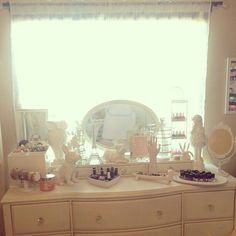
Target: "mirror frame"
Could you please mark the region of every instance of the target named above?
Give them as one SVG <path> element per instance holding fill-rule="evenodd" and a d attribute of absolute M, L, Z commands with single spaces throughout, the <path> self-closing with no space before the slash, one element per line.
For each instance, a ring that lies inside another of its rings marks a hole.
<path fill-rule="evenodd" d="M 82 121 L 82 128 L 83 128 L 86 140 L 87 140 L 91 145 L 93 141 L 93 137 L 90 138 L 87 133 L 86 130 L 86 122 L 92 115 L 100 110 L 105 108 L 112 104 L 125 104 L 132 105 L 136 106 L 141 107 L 150 114 L 154 121 L 154 124 L 156 124 L 154 130 L 157 131 L 160 126 L 160 123 L 158 118 L 153 110 L 145 105 L 141 103 L 130 100 L 111 100 L 106 102 L 98 104 L 98 105 L 92 108 L 87 112 Z M 98 143 L 100 142 L 96 142 L 96 146 L 103 150 L 111 149 L 115 149 L 115 147 L 110 147 L 100 144 Z"/>
<path fill-rule="evenodd" d="M 228 125 L 222 122 L 220 123 L 214 127 L 210 134 L 209 133 L 208 138 L 207 147 L 208 151 L 213 158 L 218 160 L 221 159 L 221 160 L 226 159 L 231 157 L 231 153 L 234 151 L 235 147 L 235 139 L 231 129 Z M 229 151 L 223 154 L 219 154 L 213 151 L 209 146 L 209 140 L 212 136 L 216 130 L 224 130 L 228 132 L 231 138 L 231 145 Z"/>

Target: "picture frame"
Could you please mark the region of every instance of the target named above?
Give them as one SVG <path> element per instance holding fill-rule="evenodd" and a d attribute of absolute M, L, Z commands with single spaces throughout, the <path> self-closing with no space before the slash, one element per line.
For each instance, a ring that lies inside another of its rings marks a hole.
<path fill-rule="evenodd" d="M 39 140 L 46 141 L 47 139 L 47 130 L 48 110 L 46 109 L 17 109 L 15 113 L 16 129 L 17 135 L 17 139 L 18 141 L 22 140 L 35 141 Z"/>

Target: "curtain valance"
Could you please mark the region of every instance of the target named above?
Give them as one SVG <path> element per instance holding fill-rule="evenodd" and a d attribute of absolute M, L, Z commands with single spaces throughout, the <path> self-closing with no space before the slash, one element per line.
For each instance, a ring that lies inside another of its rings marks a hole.
<path fill-rule="evenodd" d="M 69 0 L 65 1 L 59 0 L 13 0 L 9 2 L 12 15 L 15 18 L 65 18 L 67 17 L 72 18 L 101 17 L 138 17 L 169 17 L 173 16 L 182 17 L 203 17 L 208 15 L 210 6 L 212 1 L 210 0 L 85 0 Z"/>

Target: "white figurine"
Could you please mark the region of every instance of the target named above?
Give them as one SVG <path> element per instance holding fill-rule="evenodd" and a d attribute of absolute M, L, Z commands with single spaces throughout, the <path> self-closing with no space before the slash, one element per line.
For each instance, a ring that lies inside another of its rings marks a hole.
<path fill-rule="evenodd" d="M 62 166 L 60 167 L 57 178 L 57 181 L 59 185 L 64 185 L 65 183 L 69 185 L 71 185 L 74 183 L 78 182 L 78 178 L 77 176 L 78 172 L 78 168 L 76 167 L 76 163 L 80 158 L 80 154 L 73 151 L 69 151 L 68 147 L 64 145 L 63 144 L 62 148 L 65 154 L 65 160 Z"/>
<path fill-rule="evenodd" d="M 108 163 L 127 163 L 128 161 L 125 157 L 125 153 L 127 150 L 127 146 L 125 142 L 117 142 L 115 145 L 115 150 L 109 149 L 106 150 L 103 157 L 107 164 Z"/>
<path fill-rule="evenodd" d="M 202 152 L 202 148 L 205 146 L 206 142 L 205 130 L 203 126 L 202 118 L 200 115 L 196 115 L 192 118 L 193 122 L 193 127 L 191 133 L 191 143 L 194 148 L 194 160 L 195 158 L 194 164 L 194 168 L 202 171 L 203 169 L 204 171 L 204 165 L 203 160 L 201 154 Z"/>
<path fill-rule="evenodd" d="M 160 146 L 159 144 L 157 148 L 157 138 L 155 137 L 151 137 L 149 142 L 148 145 L 149 159 L 150 159 L 149 163 L 148 172 L 149 174 L 153 174 L 157 173 L 157 154 L 158 154 L 160 150 Z"/>
<path fill-rule="evenodd" d="M 64 144 L 66 137 L 66 132 L 67 124 L 63 121 L 49 121 L 47 122 L 48 132 L 48 142 L 52 149 L 55 155 L 55 162 L 60 164 L 64 159 L 64 154 L 62 149 L 62 145 Z"/>

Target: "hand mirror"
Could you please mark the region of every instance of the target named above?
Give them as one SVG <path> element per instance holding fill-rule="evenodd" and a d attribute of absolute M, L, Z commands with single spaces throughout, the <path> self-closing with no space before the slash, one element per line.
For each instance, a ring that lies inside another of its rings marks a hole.
<path fill-rule="evenodd" d="M 224 172 L 221 170 L 221 166 L 230 160 L 230 159 L 233 155 L 235 151 L 235 140 L 232 132 L 230 127 L 224 123 L 220 123 L 213 129 L 208 138 L 208 143 L 207 145 L 209 153 L 213 159 L 217 163 L 220 172 Z"/>

